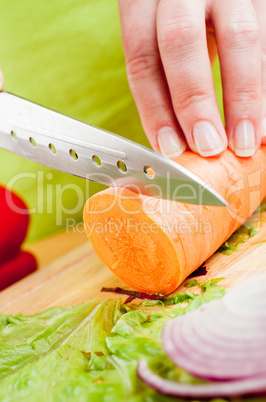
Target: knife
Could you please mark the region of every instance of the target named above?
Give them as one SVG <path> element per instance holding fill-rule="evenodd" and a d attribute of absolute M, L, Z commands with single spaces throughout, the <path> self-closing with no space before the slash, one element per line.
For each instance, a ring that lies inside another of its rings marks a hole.
<path fill-rule="evenodd" d="M 110 186 L 128 188 L 138 193 L 156 197 L 194 204 L 204 205 L 227 206 L 226 202 L 221 196 L 202 180 L 185 168 L 162 155 L 132 141 L 80 121 L 71 118 L 7 92 L 0 92 L 0 147 L 18 155 L 51 168 Z"/>

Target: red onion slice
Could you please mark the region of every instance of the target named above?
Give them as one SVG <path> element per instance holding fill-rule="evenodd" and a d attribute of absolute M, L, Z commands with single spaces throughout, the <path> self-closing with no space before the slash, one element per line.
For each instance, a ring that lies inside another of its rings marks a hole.
<path fill-rule="evenodd" d="M 195 319 L 197 327 L 204 333 L 209 333 L 214 342 L 221 340 L 228 342 L 228 346 L 230 344 L 238 345 L 240 340 L 243 342 L 248 342 L 252 343 L 259 342 L 264 344 L 266 329 L 265 323 L 260 320 L 246 320 L 240 319 L 236 316 L 231 314 L 222 303 L 212 306 L 211 302 L 209 308 L 205 313 L 205 311 L 200 315 L 196 315 Z"/>
<path fill-rule="evenodd" d="M 203 348 L 211 349 L 215 348 L 216 352 L 226 349 L 230 353 L 243 353 L 243 347 L 245 347 L 246 352 L 250 354 L 257 353 L 257 352 L 261 353 L 265 344 L 265 339 L 260 339 L 256 338 L 256 333 L 253 333 L 253 338 L 249 339 L 241 339 L 241 343 L 239 337 L 236 339 L 230 339 L 230 332 L 226 331 L 224 335 L 221 331 L 216 332 L 215 329 L 217 326 L 213 328 L 206 328 L 204 321 L 201 316 L 198 314 L 193 317 L 194 319 L 187 320 L 186 324 L 188 325 L 187 331 L 190 331 L 187 335 L 186 339 L 192 347 L 192 348 L 200 342 Z"/>
<path fill-rule="evenodd" d="M 194 316 L 188 317 L 187 320 L 183 320 L 183 324 L 181 329 L 180 329 L 182 341 L 192 350 L 199 351 L 206 356 L 213 357 L 224 360 L 225 357 L 229 359 L 232 355 L 236 356 L 240 359 L 244 356 L 245 359 L 251 356 L 251 357 L 256 355 L 259 356 L 264 355 L 266 360 L 266 349 L 262 349 L 265 344 L 265 339 L 264 342 L 251 343 L 253 347 L 251 349 L 248 341 L 242 341 L 240 338 L 238 345 L 235 343 L 228 348 L 228 343 L 227 339 L 219 338 L 214 340 L 213 341 L 211 337 L 206 340 L 202 337 L 203 328 L 196 326 L 196 320 L 197 316 L 195 314 Z M 178 322 L 173 322 L 173 338 L 175 335 L 175 328 Z M 210 333 L 206 330 L 207 335 Z M 198 347 L 200 343 L 201 347 Z M 177 332 L 179 329 L 177 327 Z"/>
<path fill-rule="evenodd" d="M 172 341 L 176 349 L 176 354 L 175 363 L 183 368 L 197 376 L 214 380 L 223 380 L 240 379 L 262 375 L 266 375 L 266 351 L 261 350 L 251 353 L 246 353 L 246 345 L 242 345 L 242 350 L 237 352 L 233 351 L 227 351 L 227 342 L 224 342 L 223 347 L 218 349 L 210 345 L 200 342 L 199 337 L 193 346 L 189 339 L 190 333 L 189 329 L 191 321 L 195 315 L 192 315 L 186 319 L 182 319 L 183 323 L 177 327 L 177 332 L 175 329 L 177 325 L 177 320 L 172 327 Z"/>
<path fill-rule="evenodd" d="M 240 283 L 236 286 L 223 297 L 223 302 L 228 310 L 229 311 L 235 314 L 239 317 L 243 317 L 248 319 L 250 317 L 266 318 L 266 274 L 261 274 L 261 275 L 253 277 Z"/>
<path fill-rule="evenodd" d="M 137 371 L 139 377 L 149 386 L 162 394 L 171 396 L 187 398 L 206 398 L 231 397 L 235 397 L 259 395 L 266 395 L 266 378 L 258 378 L 246 380 L 200 384 L 184 384 L 164 379 L 150 370 L 145 360 L 139 360 Z"/>
<path fill-rule="evenodd" d="M 201 316 L 202 325 L 207 327 L 210 332 L 215 336 L 226 338 L 231 341 L 240 339 L 242 340 L 246 339 L 250 341 L 254 339 L 254 335 L 258 339 L 264 340 L 266 332 L 266 323 L 263 319 L 253 318 L 252 317 L 246 318 L 240 317 L 237 315 L 231 313 L 226 307 L 220 299 L 220 303 L 213 305 L 214 302 L 209 304 L 208 307 Z"/>
<path fill-rule="evenodd" d="M 163 346 L 168 356 L 174 363 L 190 373 L 201 378 L 212 380 L 229 380 L 246 378 L 264 374 L 266 375 L 266 359 L 259 353 L 255 356 L 251 354 L 247 360 L 242 348 L 242 358 L 238 355 L 227 356 L 223 357 L 222 352 L 218 357 L 216 348 L 213 348 L 212 353 L 206 353 L 204 346 L 198 342 L 192 347 L 188 344 L 183 332 L 185 327 L 185 315 L 182 319 L 170 322 L 167 327 L 163 329 L 162 338 Z M 186 318 L 192 318 L 193 314 L 189 314 Z M 223 351 L 226 350 L 226 343 L 224 345 Z"/>
<path fill-rule="evenodd" d="M 192 374 L 201 378 L 212 380 L 238 380 L 266 376 L 266 324 L 264 308 L 266 296 L 266 274 L 252 280 L 252 290 L 244 283 L 229 292 L 227 298 L 216 300 L 194 311 L 178 317 L 167 324 L 162 333 L 162 340 L 163 346 L 170 359 L 177 365 Z M 246 300 L 246 293 L 242 293 L 249 288 L 248 297 L 255 300 L 252 304 Z M 243 301 L 247 316 L 241 309 L 241 293 Z M 257 313 L 262 305 L 262 317 Z M 254 314 L 252 316 L 252 310 L 255 306 Z"/>

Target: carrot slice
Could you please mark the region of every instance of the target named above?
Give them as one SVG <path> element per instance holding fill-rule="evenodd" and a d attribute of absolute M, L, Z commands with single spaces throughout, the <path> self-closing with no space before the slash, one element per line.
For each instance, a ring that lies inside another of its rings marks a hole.
<path fill-rule="evenodd" d="M 190 274 L 196 269 L 226 241 L 235 230 L 242 225 L 255 210 L 266 195 L 266 147 L 261 147 L 253 157 L 244 159 L 236 157 L 232 152 L 228 150 L 218 158 L 203 158 L 191 152 L 186 152 L 175 160 L 180 164 L 199 176 L 227 200 L 229 207 L 200 206 L 139 195 L 127 189 L 117 188 L 110 188 L 92 196 L 87 202 L 84 209 L 84 218 L 87 234 L 97 254 L 108 267 L 121 279 L 128 285 L 141 292 L 169 294 Z"/>

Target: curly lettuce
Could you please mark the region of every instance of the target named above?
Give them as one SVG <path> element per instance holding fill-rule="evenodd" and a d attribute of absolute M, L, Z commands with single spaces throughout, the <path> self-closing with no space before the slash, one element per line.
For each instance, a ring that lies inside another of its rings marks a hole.
<path fill-rule="evenodd" d="M 169 298 L 165 305 L 159 304 L 150 305 L 148 300 L 126 306 L 118 299 L 94 300 L 82 305 L 53 308 L 32 316 L 21 315 L 11 316 L 0 315 L 0 400 L 6 402 L 26 401 L 31 402 L 65 402 L 70 401 L 111 402 L 128 401 L 133 402 L 172 401 L 173 399 L 161 395 L 149 388 L 137 377 L 136 370 L 137 362 L 142 358 L 148 359 L 155 372 L 167 378 L 188 383 L 199 381 L 173 364 L 166 356 L 161 344 L 161 330 L 167 321 L 224 294 L 224 288 L 218 286 L 217 281 L 210 281 L 200 286 L 201 293 L 197 294 L 186 291 L 185 296 L 177 295 Z M 199 286 L 195 281 L 190 286 Z"/>

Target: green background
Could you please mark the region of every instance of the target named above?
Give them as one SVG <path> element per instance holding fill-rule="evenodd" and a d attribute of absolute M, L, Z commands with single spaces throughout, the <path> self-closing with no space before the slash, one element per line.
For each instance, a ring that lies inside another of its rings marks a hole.
<path fill-rule="evenodd" d="M 148 146 L 148 142 L 143 131 L 134 102 L 127 83 L 121 38 L 117 0 L 48 0 L 16 0 L 10 1 L 0 0 L 0 62 L 5 78 L 4 89 L 11 92 L 69 115 L 126 137 Z M 14 188 L 26 201 L 32 212 L 31 226 L 28 237 L 30 241 L 65 227 L 68 218 L 78 222 L 82 220 L 83 205 L 89 196 L 103 188 L 103 186 L 54 171 L 4 151 L 0 149 L 0 182 Z M 218 101 L 221 109 L 222 102 L 218 63 L 215 64 L 214 73 Z"/>

